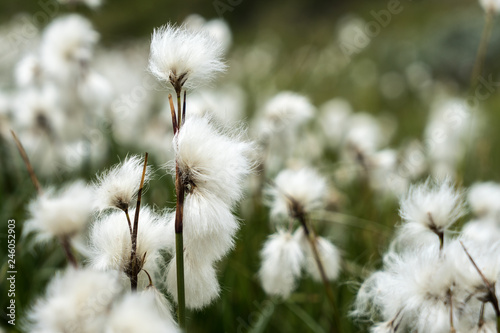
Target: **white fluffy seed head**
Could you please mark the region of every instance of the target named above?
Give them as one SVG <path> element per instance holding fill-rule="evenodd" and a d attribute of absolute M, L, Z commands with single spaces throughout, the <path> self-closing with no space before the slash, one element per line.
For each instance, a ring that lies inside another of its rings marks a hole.
<path fill-rule="evenodd" d="M 280 231 L 270 236 L 266 242 L 260 254 L 262 262 L 259 272 L 259 277 L 264 291 L 268 294 L 282 297 L 283 299 L 287 299 L 296 287 L 299 277 L 300 279 L 302 265 L 304 260 L 304 253 L 297 239 L 291 233 L 283 231 Z"/>
<path fill-rule="evenodd" d="M 225 71 L 226 67 L 222 59 L 223 51 L 221 44 L 204 30 L 194 31 L 188 29 L 184 26 L 178 27 L 169 24 L 154 30 L 151 43 L 151 50 L 149 62 L 149 68 L 152 73 L 158 80 L 168 82 L 172 81 L 177 82 L 186 89 L 192 89 L 206 84 L 213 80 L 217 74 Z"/>
<path fill-rule="evenodd" d="M 32 232 L 36 233 L 35 240 L 41 242 L 47 241 L 52 238 L 63 237 L 74 237 L 81 233 L 86 227 L 90 219 L 93 209 L 93 191 L 82 181 L 77 181 L 57 191 L 50 189 L 37 197 L 29 206 L 29 210 L 31 217 L 26 223 L 23 233 L 27 234 Z"/>
<path fill-rule="evenodd" d="M 60 17 L 51 22 L 45 30 L 42 37 L 41 52 L 41 61 L 43 69 L 51 76 L 59 80 L 65 81 L 71 77 L 75 78 L 80 72 L 81 68 L 91 60 L 93 53 L 93 48 L 99 39 L 99 35 L 93 28 L 90 22 L 85 18 L 76 14 L 72 14 L 66 16 Z"/>
<path fill-rule="evenodd" d="M 415 231 L 421 229 L 422 231 L 427 230 L 436 233 L 443 233 L 465 213 L 462 191 L 454 188 L 451 180 L 435 181 L 428 179 L 425 183 L 411 186 L 408 193 L 400 202 L 400 214 L 404 222 L 400 233 L 407 232 L 411 230 Z"/>
<path fill-rule="evenodd" d="M 285 219 L 294 214 L 290 211 L 292 198 L 300 207 L 303 213 L 307 214 L 313 211 L 324 207 L 328 193 L 327 183 L 325 179 L 317 173 L 314 169 L 308 168 L 303 168 L 298 170 L 287 169 L 280 172 L 275 179 L 275 184 L 266 189 L 270 200 L 271 212 L 271 217 L 276 221 Z"/>
<path fill-rule="evenodd" d="M 124 212 L 120 211 L 114 211 L 105 215 L 99 216 L 93 225 L 90 234 L 90 264 L 93 268 L 101 270 L 117 270 L 124 272 L 129 262 L 131 254 L 131 237 L 127 220 Z M 140 212 L 138 224 L 137 245 L 137 257 L 141 260 L 145 257 L 144 268 L 151 276 L 157 271 L 161 257 L 160 251 L 166 248 L 165 236 L 167 232 L 167 220 L 162 216 L 158 215 L 146 206 L 142 206 Z M 135 209 L 129 211 L 132 227 L 134 222 Z"/>
<path fill-rule="evenodd" d="M 64 332 L 89 333 L 102 332 L 106 312 L 115 298 L 121 291 L 121 287 L 118 282 L 117 275 L 111 272 L 98 272 L 87 269 L 74 269 L 70 268 L 64 272 L 57 274 L 48 285 L 44 298 L 38 300 L 28 314 L 29 325 L 27 332 Z"/>
<path fill-rule="evenodd" d="M 341 259 L 339 250 L 327 239 L 318 236 L 316 239 L 316 247 L 327 278 L 328 280 L 332 281 L 337 279 L 340 272 Z M 298 238 L 301 246 L 305 255 L 304 265 L 304 269 L 316 282 L 322 282 L 322 277 L 312 249 L 310 244 L 305 235 L 302 228 L 298 228 L 294 236 Z"/>
<path fill-rule="evenodd" d="M 473 213 L 478 217 L 483 218 L 500 219 L 500 184 L 492 182 L 486 182 L 482 183 L 477 183 L 471 186 L 468 193 L 467 198 L 470 207 Z"/>
<path fill-rule="evenodd" d="M 227 254 L 234 246 L 234 237 L 239 227 L 239 223 L 228 206 L 215 196 L 204 196 L 194 193 L 185 197 L 184 208 L 183 223 L 184 245 L 185 249 L 200 260 L 211 262 L 219 260 Z M 175 243 L 175 214 L 171 213 L 166 238 L 170 252 L 174 253 Z"/>
<path fill-rule="evenodd" d="M 488 11 L 492 10 L 494 13 L 498 14 L 499 11 L 500 13 L 500 1 L 498 0 L 479 0 L 480 5 L 482 6 L 484 10 L 488 12 Z"/>
<path fill-rule="evenodd" d="M 265 134 L 279 133 L 283 131 L 292 131 L 313 117 L 315 109 L 307 97 L 294 92 L 285 91 L 277 94 L 266 103 L 264 107 L 264 115 L 262 132 Z"/>
<path fill-rule="evenodd" d="M 133 205 L 139 189 L 144 165 L 144 159 L 138 156 L 132 156 L 127 158 L 121 163 L 106 171 L 100 175 L 95 183 L 96 193 L 96 204 L 100 210 L 111 208 L 115 208 L 123 210 L 127 209 Z M 145 183 L 149 180 L 151 173 L 149 168 L 146 170 Z"/>
<path fill-rule="evenodd" d="M 174 140 L 174 147 L 177 163 L 181 172 L 183 182 L 190 192 L 198 192 L 202 195 L 210 195 L 219 197 L 225 203 L 231 206 L 241 199 L 243 194 L 243 182 L 246 176 L 252 171 L 253 165 L 251 157 L 254 145 L 241 139 L 242 134 L 232 135 L 216 128 L 207 117 L 195 117 L 188 117 Z"/>
<path fill-rule="evenodd" d="M 219 296 L 220 288 L 217 278 L 216 272 L 212 262 L 207 261 L 197 257 L 188 251 L 184 251 L 184 273 L 185 297 L 186 307 L 190 309 L 199 310 L 208 306 Z M 168 291 L 176 302 L 178 301 L 177 286 L 177 273 L 175 255 L 168 266 L 166 280 Z"/>
<path fill-rule="evenodd" d="M 104 333 L 141 333 L 145 332 L 152 333 L 176 333 L 180 332 L 171 315 L 170 312 L 165 312 L 158 308 L 158 304 L 156 298 L 159 296 L 152 290 L 135 293 L 130 293 L 123 297 L 121 301 L 114 306 L 109 315 Z"/>

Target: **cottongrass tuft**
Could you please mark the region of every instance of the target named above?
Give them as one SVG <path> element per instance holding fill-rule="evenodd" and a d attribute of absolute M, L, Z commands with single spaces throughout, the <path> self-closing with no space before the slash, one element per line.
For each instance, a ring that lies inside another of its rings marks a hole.
<path fill-rule="evenodd" d="M 186 307 L 195 310 L 199 310 L 209 305 L 219 296 L 220 288 L 217 278 L 216 270 L 211 262 L 185 251 L 184 256 L 184 273 L 185 297 Z M 178 301 L 177 286 L 177 271 L 175 255 L 168 266 L 166 280 L 168 291 L 176 302 Z"/>
<path fill-rule="evenodd" d="M 276 233 L 269 236 L 261 252 L 262 263 L 259 272 L 259 277 L 264 290 L 267 294 L 279 296 L 285 299 L 289 297 L 292 292 L 296 287 L 298 279 L 300 278 L 302 266 L 304 261 L 304 254 L 302 248 L 297 240 L 291 233 L 281 230 Z"/>
<path fill-rule="evenodd" d="M 297 170 L 287 169 L 280 172 L 275 179 L 275 186 L 270 186 L 267 191 L 270 200 L 271 212 L 271 217 L 277 221 L 284 220 L 288 218 L 292 212 L 290 209 L 292 204 L 297 204 L 301 212 L 307 214 L 324 207 L 326 196 L 328 193 L 326 179 L 317 173 L 314 169 L 308 168 L 304 168 Z"/>
<path fill-rule="evenodd" d="M 158 80 L 171 83 L 176 90 L 181 88 L 190 89 L 205 85 L 214 79 L 217 74 L 225 71 L 226 67 L 222 59 L 224 51 L 220 43 L 204 30 L 192 31 L 183 26 L 179 27 L 169 24 L 154 30 L 151 43 L 151 52 L 149 62 L 149 68 L 152 73 Z"/>
<path fill-rule="evenodd" d="M 417 236 L 425 236 L 426 232 L 430 231 L 439 236 L 441 243 L 443 242 L 444 234 L 457 220 L 465 214 L 463 195 L 461 190 L 455 189 L 450 179 L 446 179 L 442 181 L 434 181 L 429 178 L 426 182 L 418 185 L 413 185 L 406 196 L 401 199 L 400 204 L 400 214 L 404 222 L 399 231 L 399 237 L 410 240 Z M 418 242 L 421 238 L 417 238 L 414 242 Z"/>
<path fill-rule="evenodd" d="M 28 320 L 27 331 L 39 333 L 54 332 L 93 333 L 102 331 L 108 309 L 116 296 L 122 291 L 115 273 L 93 271 L 89 269 L 77 269 L 69 268 L 65 271 L 58 273 L 51 281 L 46 290 L 45 296 L 37 301 L 27 315 Z"/>
<path fill-rule="evenodd" d="M 122 162 L 100 175 L 95 183 L 96 193 L 96 201 L 100 210 L 110 208 L 114 208 L 122 210 L 127 210 L 130 206 L 135 207 L 135 201 L 140 185 L 144 162 L 143 158 L 136 156 L 132 156 L 127 158 Z M 145 183 L 151 178 L 151 171 L 148 167 L 145 178 Z"/>
<path fill-rule="evenodd" d="M 89 259 L 91 267 L 101 270 L 117 270 L 123 272 L 127 272 L 130 259 L 132 246 L 131 241 L 131 237 L 126 218 L 120 211 L 113 211 L 108 214 L 99 216 L 94 223 L 90 232 L 90 252 Z M 162 259 L 161 252 L 167 245 L 165 238 L 167 231 L 167 221 L 165 217 L 156 213 L 147 206 L 142 206 L 140 213 L 140 218 L 137 239 L 137 257 L 147 272 L 152 275 L 156 272 Z M 131 210 L 131 215 L 134 215 L 135 210 Z M 142 276 L 145 283 L 147 281 L 146 277 Z"/>
<path fill-rule="evenodd" d="M 76 181 L 57 191 L 52 188 L 41 194 L 29 204 L 29 210 L 31 217 L 25 224 L 24 233 L 26 235 L 33 232 L 37 234 L 34 239 L 37 242 L 45 242 L 53 238 L 62 238 L 66 237 L 71 238 L 80 234 L 87 226 L 93 211 L 93 191 L 82 181 Z"/>
<path fill-rule="evenodd" d="M 174 321 L 170 312 L 166 312 L 158 308 L 157 297 L 156 293 L 152 289 L 137 293 L 127 294 L 123 299 L 112 308 L 106 324 L 105 333 L 179 333 L 180 331 Z"/>

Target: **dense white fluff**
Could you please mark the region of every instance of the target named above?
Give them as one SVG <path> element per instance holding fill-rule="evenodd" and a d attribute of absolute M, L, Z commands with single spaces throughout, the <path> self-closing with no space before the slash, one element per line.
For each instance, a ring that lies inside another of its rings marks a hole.
<path fill-rule="evenodd" d="M 170 24 L 154 30 L 152 37 L 149 64 L 150 71 L 161 81 L 171 82 L 179 81 L 184 88 L 189 89 L 203 85 L 209 82 L 219 73 L 224 71 L 226 67 L 221 58 L 223 54 L 223 49 L 219 41 L 215 39 L 204 30 L 196 31 L 192 31 L 183 26 L 177 27 Z"/>
<path fill-rule="evenodd" d="M 263 248 L 260 253 L 262 262 L 259 272 L 259 276 L 263 289 L 267 294 L 279 296 L 285 299 L 288 298 L 297 285 L 297 281 L 300 277 L 301 273 L 301 269 L 304 259 L 304 254 L 298 241 L 291 233 L 283 231 L 278 231 L 278 233 L 272 234 L 265 243 Z"/>
<path fill-rule="evenodd" d="M 465 213 L 463 198 L 461 191 L 456 189 L 449 179 L 441 181 L 433 181 L 429 178 L 426 182 L 418 185 L 413 185 L 406 196 L 400 202 L 400 214 L 404 222 L 402 227 L 401 234 L 408 232 L 415 232 L 428 230 L 438 234 L 443 233 Z"/>
<path fill-rule="evenodd" d="M 165 312 L 158 308 L 155 292 L 152 290 L 147 290 L 142 292 L 127 294 L 119 303 L 114 305 L 109 315 L 104 333 L 175 333 L 180 332 L 171 315 L 170 312 Z"/>
<path fill-rule="evenodd" d="M 220 288 L 217 278 L 216 272 L 212 262 L 207 261 L 192 254 L 184 250 L 184 271 L 185 297 L 186 307 L 192 309 L 201 309 L 209 305 L 219 296 Z M 167 267 L 167 279 L 166 279 L 168 291 L 177 303 L 177 273 L 176 260 L 175 255 Z"/>
<path fill-rule="evenodd" d="M 327 278 L 329 280 L 335 280 L 339 276 L 341 260 L 339 251 L 330 241 L 322 237 L 317 236 L 315 241 L 317 250 Z M 305 253 L 304 268 L 307 273 L 316 281 L 321 282 L 322 280 L 321 274 L 312 249 L 310 244 L 301 228 L 296 231 L 296 237 L 300 238 L 300 243 L 304 253 Z"/>
<path fill-rule="evenodd" d="M 69 267 L 65 272 L 57 274 L 48 285 L 44 298 L 38 300 L 28 314 L 29 323 L 27 331 L 37 333 L 60 332 L 91 333 L 102 332 L 106 312 L 116 296 L 122 291 L 116 275 L 110 272 L 98 272 L 87 269 L 76 270 Z"/>
<path fill-rule="evenodd" d="M 239 227 L 239 223 L 228 206 L 223 203 L 216 195 L 204 196 L 194 193 L 185 197 L 184 208 L 183 222 L 184 244 L 185 248 L 190 250 L 192 254 L 209 261 L 217 260 L 223 257 L 234 245 L 234 237 Z M 172 214 L 172 225 L 169 230 L 169 235 L 173 245 L 174 240 L 173 227 L 175 214 Z"/>
<path fill-rule="evenodd" d="M 379 314 L 385 322 L 396 318 L 401 322 L 400 326 L 401 332 L 405 331 L 406 323 L 420 332 L 445 332 L 450 330 L 448 292 L 454 287 L 454 273 L 445 259 L 440 255 L 439 246 L 427 246 L 400 254 L 389 252 L 384 259 L 384 269 L 375 273 L 366 280 L 359 291 L 356 300 L 356 306 L 355 315 L 370 315 Z"/>
<path fill-rule="evenodd" d="M 93 225 L 90 234 L 90 245 L 91 249 L 90 262 L 91 266 L 100 270 L 104 270 L 115 269 L 123 272 L 129 263 L 131 252 L 131 237 L 126 217 L 124 213 L 120 211 L 114 211 L 105 215 L 99 216 Z M 155 272 L 161 259 L 160 251 L 166 247 L 165 236 L 167 232 L 167 219 L 154 213 L 150 208 L 143 206 L 140 211 L 138 226 L 137 247 L 137 257 L 141 260 L 145 258 L 144 267 L 151 275 Z M 130 213 L 132 225 L 134 222 L 135 208 Z"/>
<path fill-rule="evenodd" d="M 96 205 L 102 210 L 108 208 L 116 208 L 124 210 L 128 208 L 132 204 L 137 194 L 139 189 L 144 166 L 144 162 L 142 158 L 138 156 L 132 156 L 127 158 L 123 162 L 104 172 L 99 176 L 95 185 L 96 191 Z M 150 179 L 150 170 L 147 168 L 145 183 Z"/>
<path fill-rule="evenodd" d="M 479 0 L 480 5 L 482 6 L 485 11 L 493 10 L 496 14 L 497 13 L 500 11 L 500 1 L 498 0 Z"/>
<path fill-rule="evenodd" d="M 315 109 L 307 97 L 290 91 L 285 91 L 277 94 L 266 103 L 264 107 L 264 123 L 262 124 L 264 133 L 275 133 L 294 129 L 313 117 Z"/>
<path fill-rule="evenodd" d="M 298 170 L 287 169 L 280 172 L 275 179 L 275 186 L 268 187 L 268 193 L 270 196 L 271 216 L 274 218 L 285 218 L 295 213 L 290 211 L 291 207 L 291 199 L 295 201 L 300 207 L 305 214 L 315 210 L 320 209 L 324 206 L 326 197 L 328 193 L 326 180 L 313 169 L 309 168 L 303 168 Z"/>
<path fill-rule="evenodd" d="M 478 217 L 483 218 L 500 219 L 500 184 L 492 182 L 485 182 L 483 183 L 477 183 L 471 186 L 468 192 L 467 199 L 473 213 Z"/>
<path fill-rule="evenodd" d="M 43 69 L 52 77 L 64 82 L 69 79 L 78 77 L 84 66 L 86 66 L 91 59 L 94 45 L 98 41 L 99 37 L 98 33 L 93 29 L 91 23 L 85 18 L 76 14 L 72 14 L 66 16 L 60 17 L 52 21 L 45 30 L 42 37 L 41 52 L 41 61 Z"/>
<path fill-rule="evenodd" d="M 251 172 L 252 166 L 250 155 L 253 149 L 252 145 L 248 142 L 243 141 L 240 137 L 221 132 L 210 121 L 208 117 L 187 117 L 186 121 L 174 140 L 174 149 L 176 153 L 176 159 L 182 175 L 182 180 L 190 192 L 198 192 L 202 195 L 215 195 L 228 205 L 232 205 L 241 199 L 243 192 L 243 179 Z"/>
<path fill-rule="evenodd" d="M 57 191 L 53 189 L 49 189 L 34 200 L 29 204 L 30 219 L 26 222 L 24 232 L 26 233 L 36 232 L 35 240 L 40 241 L 46 241 L 53 237 L 72 237 L 77 235 L 85 229 L 90 219 L 93 209 L 93 191 L 82 181 L 77 181 Z"/>
<path fill-rule="evenodd" d="M 466 239 L 478 244 L 493 244 L 500 241 L 500 226 L 497 220 L 485 219 L 480 220 L 474 220 L 466 223 L 461 231 L 461 235 Z"/>
<path fill-rule="evenodd" d="M 479 298 L 485 296 L 486 292 L 486 287 L 480 274 L 475 267 L 458 240 L 454 240 L 449 243 L 445 249 L 446 256 L 455 273 L 455 277 L 457 284 L 469 294 L 474 295 Z M 500 249 L 500 243 L 490 244 L 492 243 L 479 243 L 463 240 L 462 242 L 484 277 L 488 280 L 491 285 L 495 285 L 500 273 L 500 258 L 497 256 Z"/>

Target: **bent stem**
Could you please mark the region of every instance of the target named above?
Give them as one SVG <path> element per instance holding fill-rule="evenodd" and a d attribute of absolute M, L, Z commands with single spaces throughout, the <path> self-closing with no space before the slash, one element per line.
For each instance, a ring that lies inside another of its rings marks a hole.
<path fill-rule="evenodd" d="M 471 94 L 476 87 L 478 80 L 478 78 L 481 74 L 486 55 L 488 43 L 491 34 L 493 23 L 494 15 L 494 11 L 492 7 L 489 7 L 486 12 L 485 23 L 482 34 L 475 61 L 471 77 L 471 85 L 470 83 Z"/>
<path fill-rule="evenodd" d="M 78 264 L 76 259 L 72 251 L 70 242 L 69 237 L 66 235 L 60 237 L 60 241 L 62 246 L 65 253 L 65 255 L 68 261 L 74 268 L 78 268 Z"/>
<path fill-rule="evenodd" d="M 309 228 L 304 214 L 298 214 L 298 219 L 301 224 L 307 239 L 311 247 L 316 264 L 317 264 L 327 297 L 331 305 L 333 310 L 334 321 L 334 325 L 333 332 L 340 332 L 340 318 L 335 299 L 332 289 L 325 272 L 324 266 L 323 264 L 317 248 L 317 239 L 315 234 L 313 230 Z"/>
<path fill-rule="evenodd" d="M 129 276 L 131 283 L 131 287 L 132 291 L 137 291 L 138 275 L 142 268 L 137 257 L 137 245 L 138 227 L 139 215 L 141 203 L 142 192 L 144 184 L 145 176 L 147 167 L 148 155 L 147 151 L 145 154 L 143 171 L 137 197 L 137 203 L 135 213 L 133 229 L 132 234 L 132 243 L 131 256 L 129 266 L 130 271 Z"/>
<path fill-rule="evenodd" d="M 14 131 L 10 130 L 22 158 L 25 164 L 33 184 L 35 187 L 37 191 L 38 195 L 41 195 L 43 192 L 40 184 L 38 180 L 31 164 L 24 148 Z"/>

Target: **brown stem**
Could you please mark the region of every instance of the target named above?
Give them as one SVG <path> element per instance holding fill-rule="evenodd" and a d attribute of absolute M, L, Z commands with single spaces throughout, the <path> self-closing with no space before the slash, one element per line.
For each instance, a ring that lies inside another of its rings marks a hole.
<path fill-rule="evenodd" d="M 133 231 L 132 228 L 131 221 L 129 215 L 128 208 L 124 208 L 123 211 L 125 212 L 129 228 L 130 236 L 131 234 L 131 240 L 132 238 Z"/>
<path fill-rule="evenodd" d="M 22 158 L 25 164 L 33 184 L 35 187 L 37 191 L 38 195 L 44 194 L 43 193 L 43 192 L 40 184 L 38 180 L 24 148 L 13 130 L 11 130 L 11 133 Z"/>
<path fill-rule="evenodd" d="M 187 121 L 186 120 L 186 89 L 184 92 L 183 104 L 182 115 L 183 122 Z"/>
<path fill-rule="evenodd" d="M 334 323 L 335 327 L 334 331 L 340 332 L 339 324 L 340 320 L 339 314 L 332 289 L 325 272 L 323 264 L 317 248 L 317 239 L 315 234 L 313 230 L 308 227 L 307 221 L 304 213 L 302 213 L 297 215 L 297 217 L 302 226 L 307 239 L 311 247 L 315 261 L 318 267 L 320 274 L 326 293 L 328 299 L 332 307 L 334 315 Z"/>
<path fill-rule="evenodd" d="M 176 113 L 175 108 L 173 103 L 173 99 L 171 94 L 168 95 L 168 96 L 171 113 L 173 130 L 175 136 L 176 132 L 177 134 L 178 129 L 178 125 L 176 117 Z"/>
<path fill-rule="evenodd" d="M 137 203 L 135 212 L 134 223 L 132 234 L 132 244 L 130 264 L 130 272 L 131 288 L 133 292 L 137 289 L 138 275 L 142 267 L 138 267 L 137 252 L 137 243 L 138 227 L 139 215 L 141 203 L 142 192 L 144 184 L 145 177 L 147 166 L 148 156 L 148 152 L 145 153 L 143 171 L 137 198 Z"/>
<path fill-rule="evenodd" d="M 497 317 L 500 317 L 500 311 L 497 297 L 496 296 L 495 289 L 495 285 L 490 283 L 488 280 L 481 271 L 468 251 L 460 239 L 460 243 L 462 246 L 469 259 L 479 274 L 481 278 L 486 286 L 488 290 L 488 294 L 486 298 L 487 301 L 491 303 L 494 308 Z"/>
<path fill-rule="evenodd" d="M 72 251 L 70 242 L 69 237 L 66 235 L 60 237 L 60 241 L 68 261 L 74 268 L 78 268 L 78 264 L 76 259 Z"/>

